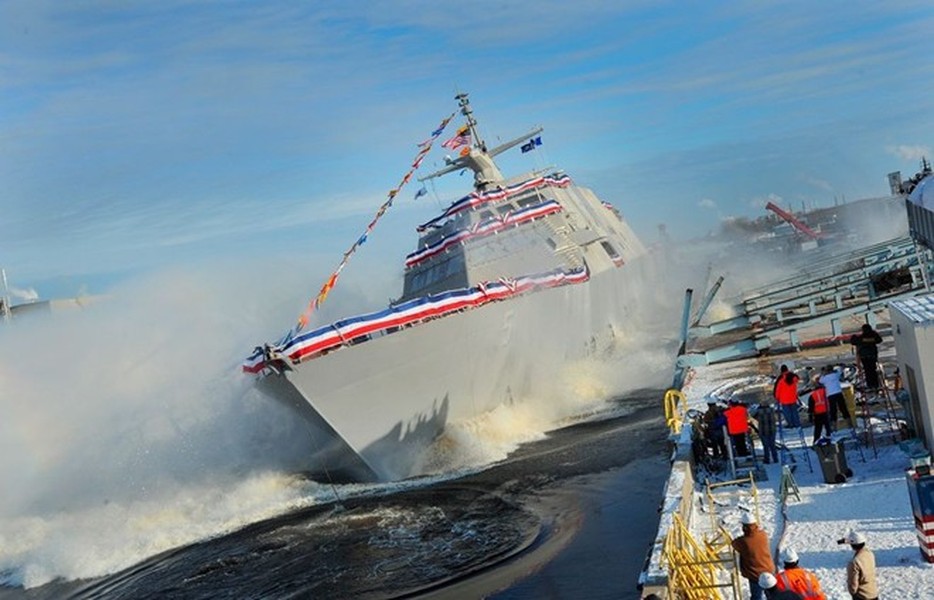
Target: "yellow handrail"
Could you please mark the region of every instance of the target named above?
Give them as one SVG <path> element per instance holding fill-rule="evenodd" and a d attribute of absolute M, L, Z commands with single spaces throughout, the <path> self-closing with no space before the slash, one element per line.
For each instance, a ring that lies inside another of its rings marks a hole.
<path fill-rule="evenodd" d="M 738 572 L 731 548 L 726 552 L 718 552 L 713 548 L 698 544 L 678 514 L 674 514 L 672 527 L 668 531 L 663 548 L 663 558 L 669 569 L 668 591 L 671 598 L 684 598 L 688 600 L 723 599 L 722 590 L 728 587 L 732 592 L 732 597 L 738 600 L 740 591 Z M 724 530 L 721 535 L 729 537 Z"/>
<path fill-rule="evenodd" d="M 664 398 L 665 417 L 666 425 L 674 436 L 680 434 L 684 419 L 683 407 L 686 403 L 685 395 L 679 390 L 673 388 L 666 391 Z"/>

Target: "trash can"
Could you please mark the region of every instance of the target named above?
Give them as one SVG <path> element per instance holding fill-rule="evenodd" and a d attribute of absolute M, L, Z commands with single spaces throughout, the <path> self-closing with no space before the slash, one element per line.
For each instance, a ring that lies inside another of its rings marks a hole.
<path fill-rule="evenodd" d="M 825 482 L 833 484 L 838 483 L 844 483 L 853 473 L 848 467 L 842 442 L 839 441 L 835 443 L 816 444 L 814 449 L 818 456 Z"/>
<path fill-rule="evenodd" d="M 927 563 L 934 563 L 934 477 L 931 473 L 931 464 L 920 464 L 906 471 L 909 493 L 916 530 L 922 556 Z"/>

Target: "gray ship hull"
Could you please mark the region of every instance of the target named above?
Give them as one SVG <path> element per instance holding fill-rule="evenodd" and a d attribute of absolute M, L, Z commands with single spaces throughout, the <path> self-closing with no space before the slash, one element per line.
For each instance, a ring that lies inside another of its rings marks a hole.
<path fill-rule="evenodd" d="M 636 281 L 646 281 L 637 274 L 645 261 L 638 261 L 592 274 L 588 282 L 540 291 L 449 316 L 339 350 L 263 378 L 260 384 L 275 398 L 301 413 L 318 450 L 313 460 L 333 478 L 360 480 L 390 480 L 409 477 L 422 452 L 450 422 L 468 419 L 506 404 L 518 402 L 550 403 L 560 392 L 561 373 L 576 361 L 613 346 L 617 335 L 631 326 Z"/>

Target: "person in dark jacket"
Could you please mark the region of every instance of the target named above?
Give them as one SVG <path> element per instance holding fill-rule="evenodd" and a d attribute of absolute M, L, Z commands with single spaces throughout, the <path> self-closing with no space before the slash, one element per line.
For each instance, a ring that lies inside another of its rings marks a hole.
<path fill-rule="evenodd" d="M 758 435 L 763 445 L 764 463 L 768 464 L 773 461 L 778 463 L 779 461 L 776 444 L 776 430 L 777 426 L 776 417 L 776 412 L 773 406 L 764 404 L 759 405 L 755 415 Z"/>
<path fill-rule="evenodd" d="M 703 414 L 704 432 L 705 440 L 712 450 L 713 458 L 726 458 L 727 452 L 725 444 L 724 429 L 726 422 L 723 412 L 714 399 L 709 399 L 707 403 L 707 411 Z"/>
<path fill-rule="evenodd" d="M 759 579 L 762 573 L 774 573 L 775 567 L 771 554 L 769 539 L 765 531 L 759 528 L 755 518 L 752 514 L 745 512 L 741 518 L 743 535 L 732 540 L 732 547 L 739 557 L 741 575 L 748 580 L 750 589 L 750 600 L 762 600 L 762 589 L 759 584 Z"/>
<path fill-rule="evenodd" d="M 877 368 L 878 352 L 878 346 L 882 341 L 881 335 L 877 332 L 867 323 L 863 325 L 860 333 L 852 336 L 850 342 L 855 348 L 857 356 L 863 371 L 867 390 L 875 390 L 879 388 L 879 381 Z"/>

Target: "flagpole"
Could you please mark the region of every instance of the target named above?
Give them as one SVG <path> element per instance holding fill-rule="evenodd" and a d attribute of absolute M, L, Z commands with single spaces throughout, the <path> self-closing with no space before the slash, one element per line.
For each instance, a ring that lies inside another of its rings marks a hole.
<path fill-rule="evenodd" d="M 466 119 L 466 123 L 473 140 L 472 146 L 480 149 L 486 153 L 486 146 L 484 141 L 477 130 L 477 122 L 474 117 L 469 102 L 467 93 L 461 92 L 454 97 L 458 102 L 461 109 L 461 113 Z"/>

